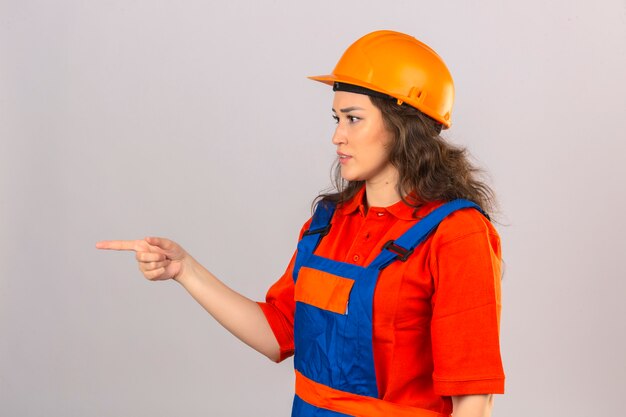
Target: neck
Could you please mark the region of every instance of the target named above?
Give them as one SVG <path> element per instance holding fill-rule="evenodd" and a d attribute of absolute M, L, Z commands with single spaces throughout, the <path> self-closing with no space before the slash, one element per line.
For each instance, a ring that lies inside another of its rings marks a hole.
<path fill-rule="evenodd" d="M 401 197 L 396 188 L 397 182 L 397 172 L 395 172 L 390 175 L 379 179 L 366 181 L 365 185 L 367 206 L 370 207 L 388 207 L 400 201 Z"/>

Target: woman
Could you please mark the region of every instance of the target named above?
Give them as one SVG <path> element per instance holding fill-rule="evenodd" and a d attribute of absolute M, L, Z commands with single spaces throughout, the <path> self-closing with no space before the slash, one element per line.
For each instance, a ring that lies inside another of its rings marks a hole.
<path fill-rule="evenodd" d="M 439 56 L 430 48 L 410 36 L 390 31 L 377 31 L 364 36 L 347 49 L 331 75 L 310 78 L 334 86 L 333 116 L 338 125 L 332 139 L 338 154 L 337 193 L 320 196 L 314 215 L 301 229 L 299 245 L 284 275 L 269 289 L 265 303 L 256 303 L 229 289 L 174 242 L 163 238 L 99 242 L 98 249 L 134 250 L 143 275 L 150 280 L 176 279 L 216 320 L 243 341 L 276 362 L 295 353 L 296 387 L 293 416 L 449 416 L 462 417 L 490 415 L 494 393 L 503 393 L 504 379 L 499 350 L 500 272 L 500 247 L 498 235 L 485 214 L 492 208 L 492 192 L 478 179 L 463 150 L 452 147 L 439 136 L 441 129 L 450 127 L 453 96 L 452 76 Z"/>

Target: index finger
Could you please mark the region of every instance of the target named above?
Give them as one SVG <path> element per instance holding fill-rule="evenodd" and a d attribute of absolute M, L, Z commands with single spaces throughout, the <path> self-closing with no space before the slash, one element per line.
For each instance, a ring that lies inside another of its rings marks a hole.
<path fill-rule="evenodd" d="M 96 248 L 99 249 L 109 250 L 128 251 L 136 251 L 141 249 L 139 245 L 140 240 L 112 240 L 110 241 L 101 241 L 96 243 Z"/>

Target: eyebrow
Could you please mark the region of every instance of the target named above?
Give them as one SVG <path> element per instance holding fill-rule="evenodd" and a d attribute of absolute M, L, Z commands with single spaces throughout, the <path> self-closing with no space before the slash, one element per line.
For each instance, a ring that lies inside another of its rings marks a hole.
<path fill-rule="evenodd" d="M 341 113 L 347 113 L 351 111 L 360 110 L 364 110 L 366 109 L 362 108 L 356 106 L 353 106 L 349 107 L 341 109 L 340 110 Z M 335 109 L 333 107 L 332 111 L 336 113 Z"/>

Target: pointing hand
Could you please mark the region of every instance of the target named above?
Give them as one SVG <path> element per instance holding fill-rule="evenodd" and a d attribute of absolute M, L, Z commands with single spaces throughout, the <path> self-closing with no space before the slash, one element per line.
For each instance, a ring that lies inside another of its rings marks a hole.
<path fill-rule="evenodd" d="M 148 237 L 142 240 L 123 240 L 101 241 L 96 244 L 96 248 L 105 250 L 134 251 L 138 262 L 139 269 L 143 273 L 144 277 L 150 280 L 160 280 L 175 279 L 182 274 L 184 267 L 184 261 L 188 256 L 184 249 L 176 243 L 168 239 L 155 237 Z"/>

